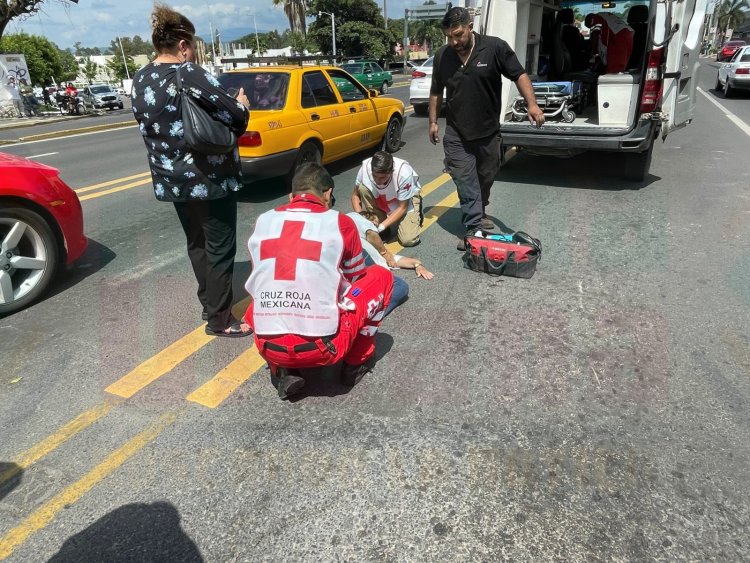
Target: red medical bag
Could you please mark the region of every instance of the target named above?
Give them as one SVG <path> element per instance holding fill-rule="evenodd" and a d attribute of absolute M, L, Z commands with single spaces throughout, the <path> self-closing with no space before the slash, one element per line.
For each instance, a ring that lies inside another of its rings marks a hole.
<path fill-rule="evenodd" d="M 487 233 L 482 237 L 467 235 L 465 239 L 466 250 L 463 258 L 465 266 L 470 269 L 492 275 L 525 278 L 530 278 L 534 275 L 537 263 L 541 258 L 542 246 L 540 241 L 523 232 L 518 231 L 510 235 L 494 235 Z"/>

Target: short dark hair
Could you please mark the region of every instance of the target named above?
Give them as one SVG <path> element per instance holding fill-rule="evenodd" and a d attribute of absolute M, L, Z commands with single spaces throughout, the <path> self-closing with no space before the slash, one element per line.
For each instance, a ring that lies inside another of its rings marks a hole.
<path fill-rule="evenodd" d="M 322 165 L 312 162 L 301 164 L 296 171 L 292 180 L 292 194 L 307 193 L 311 193 L 321 198 L 325 192 L 334 188 L 334 182 L 327 170 Z"/>
<path fill-rule="evenodd" d="M 374 223 L 375 220 L 378 220 L 378 216 L 374 212 L 368 211 L 360 211 L 360 216 Z"/>
<path fill-rule="evenodd" d="M 387 173 L 393 171 L 393 158 L 390 153 L 383 151 L 377 151 L 373 156 L 371 160 L 371 169 L 373 173 Z"/>
<path fill-rule="evenodd" d="M 456 27 L 467 25 L 471 23 L 471 17 L 470 13 L 466 8 L 460 7 L 454 7 L 447 11 L 441 22 L 441 27 L 444 29 L 452 29 Z"/>

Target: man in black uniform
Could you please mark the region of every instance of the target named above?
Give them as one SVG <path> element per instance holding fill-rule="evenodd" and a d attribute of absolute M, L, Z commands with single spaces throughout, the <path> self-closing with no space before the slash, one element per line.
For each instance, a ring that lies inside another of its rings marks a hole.
<path fill-rule="evenodd" d="M 531 82 L 513 51 L 506 42 L 499 38 L 473 33 L 470 13 L 464 8 L 449 9 L 442 21 L 442 28 L 448 43 L 437 51 L 434 60 L 429 106 L 429 139 L 434 145 L 440 140 L 437 120 L 442 102 L 444 87 L 447 92 L 447 123 L 443 142 L 446 165 L 456 185 L 461 205 L 463 223 L 467 233 L 493 229 L 494 225 L 484 213 L 488 204 L 490 190 L 500 166 L 500 157 L 497 137 L 501 110 L 501 77 L 505 76 L 516 83 L 518 90 L 527 102 L 529 120 L 540 128 L 544 122 L 544 116 L 536 101 Z M 463 236 L 459 241 L 458 250 L 464 250 Z"/>

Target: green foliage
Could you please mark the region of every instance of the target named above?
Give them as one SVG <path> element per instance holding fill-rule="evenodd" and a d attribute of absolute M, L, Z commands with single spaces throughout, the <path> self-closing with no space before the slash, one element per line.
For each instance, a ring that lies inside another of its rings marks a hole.
<path fill-rule="evenodd" d="M 318 18 L 319 11 L 335 14 L 336 26 L 337 51 L 348 56 L 366 56 L 378 59 L 391 53 L 391 47 L 395 42 L 394 35 L 398 35 L 398 31 L 384 30 L 385 23 L 377 3 L 373 0 L 312 0 L 307 13 L 317 19 L 310 25 L 307 38 L 317 45 L 324 54 L 332 54 L 332 34 L 331 17 L 324 14 Z"/>
<path fill-rule="evenodd" d="M 83 72 L 90 85 L 96 77 L 99 69 L 99 65 L 93 61 L 89 56 L 84 61 Z"/>
<path fill-rule="evenodd" d="M 427 44 L 428 50 L 431 54 L 444 44 L 445 40 L 445 36 L 438 20 L 420 20 L 409 22 L 409 37 L 412 43 L 423 44 Z"/>
<path fill-rule="evenodd" d="M 17 18 L 22 20 L 34 14 L 42 9 L 44 5 L 48 3 L 48 0 L 0 0 L 0 38 L 2 38 L 9 23 L 13 20 Z M 62 3 L 66 3 L 66 0 L 57 0 Z M 74 4 L 79 0 L 71 0 Z"/>
<path fill-rule="evenodd" d="M 124 62 L 122 56 L 115 56 L 107 62 L 107 68 L 112 75 L 119 81 L 120 81 L 128 77 L 126 71 Z M 127 66 L 131 79 L 137 70 L 137 67 L 132 56 L 126 54 Z"/>
<path fill-rule="evenodd" d="M 385 57 L 389 51 L 388 46 L 388 35 L 384 29 L 375 27 L 367 22 L 359 21 L 350 21 L 341 26 L 341 28 L 337 28 L 337 46 L 339 51 L 347 56 L 366 56 L 371 58 L 378 59 Z"/>
<path fill-rule="evenodd" d="M 121 57 L 124 50 L 125 55 L 132 57 L 138 55 L 152 56 L 154 52 L 154 48 L 150 41 L 144 41 L 140 36 L 136 35 L 132 38 L 128 37 L 120 37 L 122 44 L 122 49 L 121 51 L 120 42 L 116 37 L 110 43 L 109 50 L 111 54 L 119 54 Z"/>
<path fill-rule="evenodd" d="M 83 47 L 81 41 L 74 42 L 74 55 L 79 56 L 85 57 L 96 56 L 102 55 L 102 50 L 98 47 Z"/>
<path fill-rule="evenodd" d="M 724 30 L 731 29 L 736 30 L 743 24 L 746 18 L 747 12 L 750 8 L 750 3 L 746 0 L 726 0 L 720 6 L 718 14 L 718 26 L 720 30 Z"/>
<path fill-rule="evenodd" d="M 24 55 L 29 70 L 30 78 L 29 83 L 35 85 L 47 85 L 52 83 L 53 79 L 57 81 L 65 81 L 74 79 L 77 74 L 78 66 L 71 52 L 60 50 L 56 45 L 44 37 L 22 33 L 4 35 L 0 40 L 0 52 L 9 53 L 19 53 Z"/>

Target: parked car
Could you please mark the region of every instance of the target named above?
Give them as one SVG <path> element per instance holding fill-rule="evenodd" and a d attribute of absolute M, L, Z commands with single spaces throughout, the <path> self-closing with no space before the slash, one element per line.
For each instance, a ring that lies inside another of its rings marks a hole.
<path fill-rule="evenodd" d="M 356 62 L 348 62 L 339 66 L 353 76 L 362 84 L 367 88 L 372 88 L 378 90 L 382 94 L 387 94 L 389 87 L 393 84 L 393 80 L 391 72 L 383 70 L 377 62 L 371 61 L 360 61 Z"/>
<path fill-rule="evenodd" d="M 716 61 L 727 61 L 731 59 L 739 48 L 745 46 L 746 42 L 742 40 L 732 40 L 724 43 L 722 47 L 717 53 Z"/>
<path fill-rule="evenodd" d="M 85 103 L 87 105 L 97 109 L 107 108 L 111 110 L 116 108 L 123 109 L 124 105 L 123 101 L 119 93 L 110 86 L 105 84 L 92 85 L 84 86 L 79 92 Z"/>
<path fill-rule="evenodd" d="M 721 65 L 718 71 L 715 89 L 718 91 L 724 90 L 724 94 L 727 98 L 732 97 L 736 90 L 743 89 L 750 89 L 750 46 L 745 46 L 737 50 L 730 61 Z"/>
<path fill-rule="evenodd" d="M 14 312 L 30 304 L 47 290 L 62 265 L 69 265 L 81 256 L 89 243 L 83 233 L 82 207 L 76 194 L 60 177 L 57 169 L 31 160 L 0 152 L 0 317 Z"/>
<path fill-rule="evenodd" d="M 433 57 L 429 57 L 422 65 L 413 70 L 410 88 L 410 103 L 413 107 L 416 115 L 427 115 L 429 103 L 430 87 L 432 79 L 433 63 Z"/>
<path fill-rule="evenodd" d="M 406 74 L 410 74 L 420 65 L 418 65 L 411 61 L 406 61 L 406 67 L 402 59 L 388 63 L 388 70 L 393 73 Z"/>
<path fill-rule="evenodd" d="M 381 146 L 390 153 L 400 149 L 402 129 L 405 123 L 404 104 L 398 99 L 378 96 L 377 91 L 367 89 L 341 68 L 325 66 L 274 66 L 240 69 L 222 74 L 218 80 L 231 94 L 243 88 L 250 102 L 250 119 L 246 132 L 238 140 L 243 173 L 247 182 L 281 175 L 290 178 L 301 163 L 313 161 L 326 164 L 364 150 Z"/>

